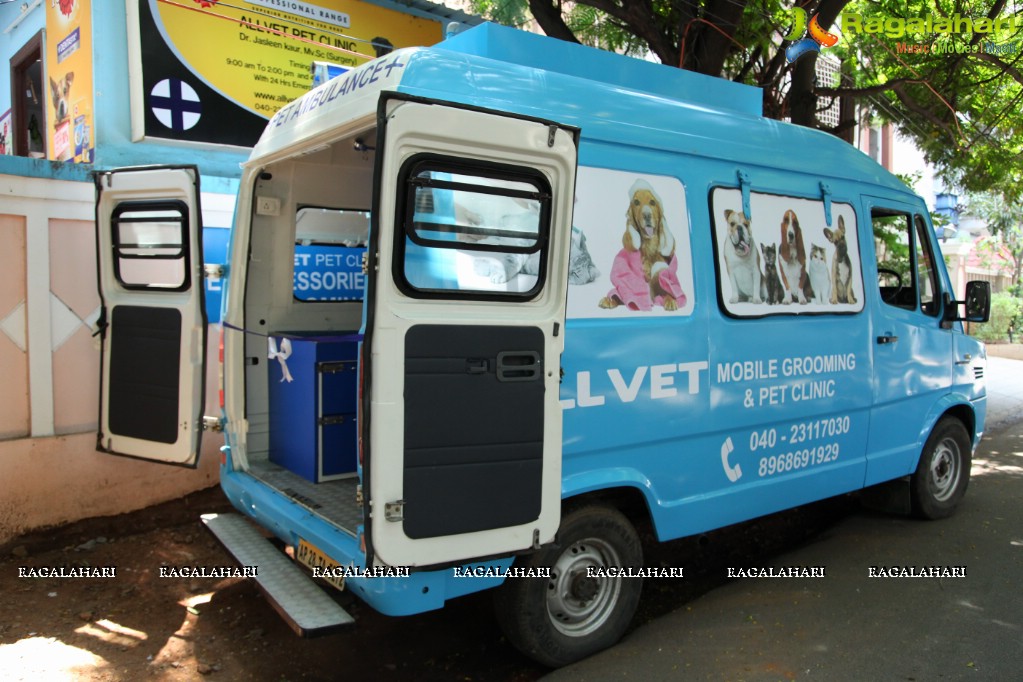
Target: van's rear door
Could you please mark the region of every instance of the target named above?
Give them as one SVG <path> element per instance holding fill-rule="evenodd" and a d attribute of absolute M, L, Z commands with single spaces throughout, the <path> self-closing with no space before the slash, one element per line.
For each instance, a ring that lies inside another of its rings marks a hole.
<path fill-rule="evenodd" d="M 560 521 L 562 420 L 558 400 L 578 131 L 549 122 L 389 94 L 381 104 L 378 134 L 378 166 L 370 274 L 362 428 L 369 550 L 376 564 L 424 566 L 511 553 L 552 541 Z"/>
<path fill-rule="evenodd" d="M 103 309 L 99 323 L 102 346 L 99 430 L 97 448 L 101 451 L 166 463 L 195 467 L 198 456 L 204 399 L 206 333 L 198 169 L 194 166 L 154 167 L 95 172 L 98 280 Z"/>

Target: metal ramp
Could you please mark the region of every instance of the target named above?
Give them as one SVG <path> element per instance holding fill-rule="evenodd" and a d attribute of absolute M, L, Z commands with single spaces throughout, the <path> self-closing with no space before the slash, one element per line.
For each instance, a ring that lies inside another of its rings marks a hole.
<path fill-rule="evenodd" d="M 353 617 L 334 601 L 305 573 L 285 555 L 276 548 L 239 514 L 206 514 L 201 517 L 204 525 L 242 566 L 257 567 L 255 581 L 272 606 L 300 636 L 309 637 L 326 634 L 354 623 Z"/>

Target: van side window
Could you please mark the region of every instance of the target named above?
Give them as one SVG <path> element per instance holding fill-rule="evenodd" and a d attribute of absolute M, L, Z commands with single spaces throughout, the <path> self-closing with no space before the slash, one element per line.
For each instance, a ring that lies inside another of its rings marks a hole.
<path fill-rule="evenodd" d="M 932 256 L 933 243 L 930 237 L 931 232 L 921 215 L 915 215 L 916 233 L 916 268 L 920 291 L 920 307 L 923 312 L 931 316 L 936 316 L 939 311 L 939 304 L 938 287 L 936 279 L 936 271 Z"/>
<path fill-rule="evenodd" d="M 886 304 L 908 310 L 920 310 L 926 314 L 933 316 L 938 314 L 938 303 L 936 275 L 927 226 L 921 217 L 902 212 L 874 207 L 871 214 L 878 266 L 878 285 L 881 298 Z"/>
<path fill-rule="evenodd" d="M 297 211 L 294 261 L 293 294 L 298 301 L 360 301 L 364 299 L 365 277 L 362 267 L 369 232 L 370 212 L 362 210 L 313 207 L 302 207 Z"/>
<path fill-rule="evenodd" d="M 528 169 L 508 168 L 475 168 L 453 161 L 429 159 L 408 165 L 402 177 L 406 185 L 405 199 L 398 213 L 403 227 L 398 233 L 395 278 L 404 291 L 413 296 L 458 294 L 454 297 L 485 295 L 520 298 L 530 298 L 541 288 L 546 269 L 551 193 L 544 176 Z"/>
<path fill-rule="evenodd" d="M 185 291 L 191 286 L 188 268 L 188 207 L 182 201 L 133 201 L 120 203 L 114 210 L 110 220 L 114 253 L 114 274 L 121 285 L 128 289 L 160 289 L 174 291 Z"/>
<path fill-rule="evenodd" d="M 829 215 L 822 200 L 750 191 L 748 213 L 740 189 L 716 188 L 710 193 L 720 300 L 723 309 L 730 317 L 753 318 L 781 315 L 830 314 L 853 314 L 863 310 L 864 300 L 858 229 L 855 210 L 850 203 L 833 201 Z"/>

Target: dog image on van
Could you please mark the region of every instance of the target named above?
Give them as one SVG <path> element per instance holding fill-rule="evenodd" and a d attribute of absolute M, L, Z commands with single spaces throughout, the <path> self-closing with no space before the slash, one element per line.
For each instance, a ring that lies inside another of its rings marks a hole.
<path fill-rule="evenodd" d="M 731 287 L 730 303 L 747 302 L 759 304 L 768 296 L 768 290 L 760 267 L 760 253 L 753 236 L 750 221 L 741 211 L 725 210 L 724 215 L 728 228 L 723 248 L 725 264 Z"/>
<path fill-rule="evenodd" d="M 673 311 L 685 306 L 686 298 L 678 278 L 678 263 L 675 253 L 675 239 L 667 225 L 662 201 L 648 181 L 638 178 L 629 189 L 629 205 L 626 212 L 626 227 L 622 239 L 623 247 L 614 258 L 610 275 L 613 288 L 597 303 L 601 309 L 612 309 L 624 304 L 631 310 L 650 311 L 656 304 L 668 311 Z"/>
<path fill-rule="evenodd" d="M 806 254 L 802 231 L 799 224 L 798 218 L 793 210 L 789 209 L 785 212 L 781 225 L 781 241 L 779 249 L 779 259 L 782 282 L 785 290 L 785 296 L 782 302 L 787 304 L 797 301 L 801 304 L 806 304 L 813 296 L 806 268 Z"/>
<path fill-rule="evenodd" d="M 839 215 L 836 230 L 824 229 L 825 238 L 835 246 L 835 253 L 832 266 L 832 284 L 830 300 L 831 304 L 842 303 L 850 303 L 855 304 L 857 300 L 853 289 L 852 266 L 845 237 L 845 225 L 843 217 Z"/>

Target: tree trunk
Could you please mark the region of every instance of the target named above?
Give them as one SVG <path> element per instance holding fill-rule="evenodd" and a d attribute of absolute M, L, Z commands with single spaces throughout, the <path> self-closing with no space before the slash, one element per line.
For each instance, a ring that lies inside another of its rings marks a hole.
<path fill-rule="evenodd" d="M 790 119 L 793 123 L 813 128 L 819 128 L 817 119 L 816 70 L 817 53 L 811 53 L 799 58 L 794 65 L 788 98 Z M 811 19 L 816 15 L 819 26 L 828 31 L 844 8 L 849 0 L 821 0 L 815 13 L 808 11 Z"/>

